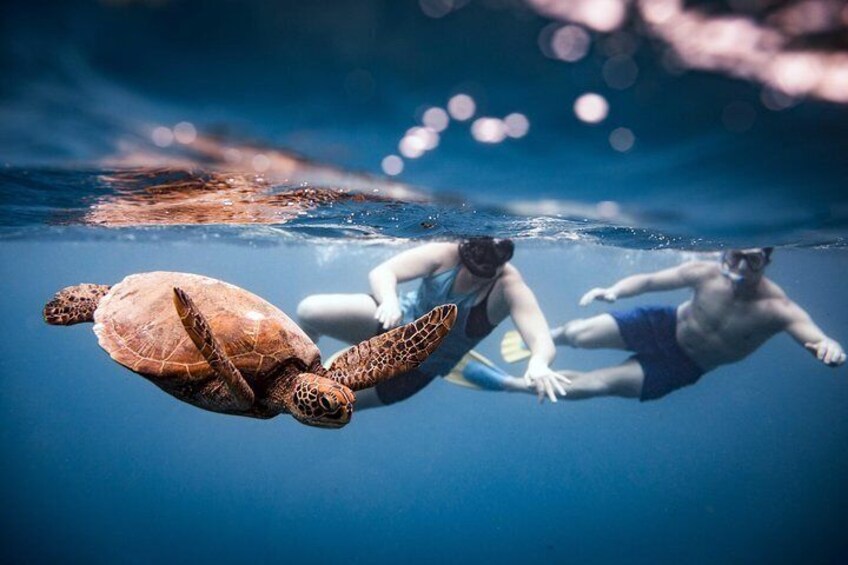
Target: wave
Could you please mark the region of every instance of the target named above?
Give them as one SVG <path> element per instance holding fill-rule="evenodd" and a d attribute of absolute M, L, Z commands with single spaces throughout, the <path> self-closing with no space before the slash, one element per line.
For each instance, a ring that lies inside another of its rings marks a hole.
<path fill-rule="evenodd" d="M 593 30 L 579 62 L 549 61 L 538 52 L 539 31 L 564 25 L 505 12 L 494 20 L 487 3 L 463 3 L 454 25 L 404 27 L 394 51 L 374 48 L 374 56 L 337 67 L 369 21 L 323 21 L 322 35 L 299 23 L 324 14 L 321 8 L 304 6 L 283 22 L 261 17 L 278 9 L 259 1 L 194 10 L 201 2 L 103 4 L 70 2 L 32 18 L 32 5 L 11 6 L 0 44 L 0 65 L 7 79 L 0 87 L 0 237 L 156 238 L 203 237 L 262 242 L 348 238 L 365 241 L 491 234 L 553 242 L 586 241 L 635 248 L 709 249 L 730 245 L 845 246 L 848 223 L 843 106 L 794 98 L 787 108 L 771 108 L 741 83 L 663 71 L 663 63 L 627 17 L 616 30 Z M 421 128 L 424 108 L 444 105 L 457 92 L 474 93 L 478 115 L 525 111 L 529 134 L 497 145 L 475 139 L 472 122 L 452 121 L 436 150 L 406 161 L 401 177 L 373 174 L 387 154 L 396 152 L 403 132 Z M 606 89 L 610 115 L 603 124 L 586 125 L 568 111 L 580 94 L 597 88 L 624 40 L 639 80 L 623 90 Z M 384 13 L 379 39 L 391 39 L 390 30 L 430 2 Z M 642 8 L 662 2 L 616 2 L 654 22 Z M 540 11 L 548 17 L 580 23 L 575 13 Z M 628 149 L 613 143 L 613 132 L 630 131 Z M 490 49 L 508 50 L 514 56 L 494 65 Z M 564 7 L 579 3 L 530 1 L 527 6 Z M 163 22 L 185 22 L 187 28 L 174 36 Z M 346 2 L 349 13 L 363 13 L 360 3 Z M 210 40 L 209 25 L 229 38 Z M 421 45 L 429 45 L 428 60 L 418 59 Z M 704 16 L 686 9 L 673 17 Z M 287 72 L 267 72 L 272 63 Z M 737 127 L 740 107 L 746 127 Z"/>
<path fill-rule="evenodd" d="M 846 247 L 847 214 L 841 222 L 776 222 L 742 233 L 734 223 L 707 236 L 689 230 L 679 217 L 624 208 L 613 202 L 590 203 L 551 200 L 481 203 L 426 191 L 353 173 L 347 176 L 337 168 L 324 169 L 315 163 L 301 162 L 297 168 L 286 167 L 284 183 L 274 168 L 262 175 L 214 169 L 152 168 L 81 170 L 6 167 L 0 171 L 0 239 L 51 238 L 94 240 L 215 240 L 264 245 L 302 241 L 355 240 L 371 242 L 418 239 L 447 239 L 478 235 L 491 235 L 543 242 L 584 242 L 638 249 L 677 249 L 707 251 L 731 245 L 749 246 L 771 244 L 836 248 Z M 322 178 L 332 174 L 339 183 L 324 187 L 304 179 Z M 675 230 L 661 229 L 659 225 L 675 225 Z"/>

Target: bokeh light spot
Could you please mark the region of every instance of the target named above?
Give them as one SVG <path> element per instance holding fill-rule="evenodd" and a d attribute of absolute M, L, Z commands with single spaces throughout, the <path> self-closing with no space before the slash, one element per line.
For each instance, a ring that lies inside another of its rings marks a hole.
<path fill-rule="evenodd" d="M 174 127 L 173 131 L 176 141 L 182 144 L 190 144 L 194 142 L 197 136 L 197 132 L 195 127 L 192 123 L 185 121 L 179 123 Z"/>
<path fill-rule="evenodd" d="M 622 25 L 626 14 L 626 9 L 623 0 L 583 0 L 577 4 L 581 7 L 582 22 L 588 26 L 598 31 L 605 32 L 613 31 Z"/>
<path fill-rule="evenodd" d="M 609 107 L 605 98 L 598 94 L 594 93 L 587 93 L 580 96 L 574 103 L 574 111 L 576 115 L 581 121 L 594 124 L 602 122 L 608 116 Z"/>
<path fill-rule="evenodd" d="M 520 113 L 511 113 L 503 119 L 506 130 L 506 135 L 513 138 L 519 138 L 523 137 L 528 133 L 530 125 L 529 121 L 526 116 Z"/>
<path fill-rule="evenodd" d="M 427 151 L 431 150 L 438 146 L 440 138 L 439 134 L 429 127 L 412 127 L 406 133 L 406 137 L 415 137 L 420 139 L 424 150 Z"/>
<path fill-rule="evenodd" d="M 400 153 L 405 157 L 412 159 L 420 157 L 426 150 L 424 138 L 423 140 L 420 136 L 406 135 L 400 142 L 398 148 Z"/>
<path fill-rule="evenodd" d="M 449 115 L 444 109 L 437 107 L 431 107 L 424 112 L 422 119 L 422 123 L 427 127 L 438 133 L 443 131 L 448 127 L 450 119 Z"/>
<path fill-rule="evenodd" d="M 401 173 L 405 167 L 403 161 L 398 155 L 387 155 L 382 161 L 381 166 L 384 173 L 391 176 L 395 176 Z"/>
<path fill-rule="evenodd" d="M 476 105 L 472 97 L 466 94 L 458 94 L 450 98 L 448 105 L 448 111 L 451 117 L 459 121 L 465 121 L 471 118 L 476 111 Z"/>
<path fill-rule="evenodd" d="M 507 134 L 507 129 L 505 123 L 500 119 L 488 117 L 481 117 L 474 121 L 471 128 L 472 136 L 478 141 L 484 143 L 499 143 L 503 141 Z"/>
<path fill-rule="evenodd" d="M 170 146 L 174 140 L 174 135 L 170 128 L 159 126 L 153 129 L 151 137 L 153 142 L 156 146 L 164 148 Z"/>
<path fill-rule="evenodd" d="M 572 25 L 566 25 L 553 32 L 550 41 L 550 52 L 553 57 L 568 62 L 575 62 L 580 60 L 585 57 L 588 52 L 591 41 L 589 34 L 583 29 L 578 26 Z"/>
<path fill-rule="evenodd" d="M 609 136 L 609 142 L 611 147 L 615 150 L 621 152 L 626 152 L 633 148 L 635 141 L 635 137 L 633 133 L 629 128 L 619 127 L 612 131 Z"/>

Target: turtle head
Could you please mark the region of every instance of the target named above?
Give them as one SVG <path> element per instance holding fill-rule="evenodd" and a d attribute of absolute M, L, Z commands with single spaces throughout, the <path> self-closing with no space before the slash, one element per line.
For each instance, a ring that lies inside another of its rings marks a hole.
<path fill-rule="evenodd" d="M 339 428 L 344 426 L 351 420 L 355 401 L 355 396 L 349 388 L 330 379 L 311 373 L 302 373 L 296 377 L 287 408 L 298 421 L 307 425 L 328 428 Z"/>

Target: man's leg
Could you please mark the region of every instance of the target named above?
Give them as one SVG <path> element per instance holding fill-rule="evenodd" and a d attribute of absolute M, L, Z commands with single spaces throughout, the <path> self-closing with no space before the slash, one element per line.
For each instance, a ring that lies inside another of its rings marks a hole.
<path fill-rule="evenodd" d="M 640 398 L 644 377 L 642 367 L 634 358 L 620 365 L 588 372 L 566 371 L 557 371 L 571 380 L 571 385 L 564 385 L 567 394 L 565 399 L 576 400 L 602 396 L 615 396 L 629 398 Z M 485 390 L 510 391 L 537 394 L 535 388 L 529 386 L 523 378 L 511 376 L 499 368 L 490 366 L 476 361 L 472 361 L 467 364 L 462 373 L 466 380 Z"/>
<path fill-rule="evenodd" d="M 565 371 L 558 371 L 571 380 L 571 385 L 565 385 L 566 393 L 565 400 L 578 400 L 596 397 L 611 396 L 630 398 L 640 398 L 644 379 L 644 373 L 639 362 L 634 359 L 630 359 L 620 365 L 587 372 Z"/>
<path fill-rule="evenodd" d="M 372 297 L 366 294 L 319 294 L 309 296 L 301 301 L 297 309 L 297 316 L 300 327 L 316 342 L 320 336 L 325 335 L 351 344 L 355 344 L 372 337 L 379 331 L 379 323 L 374 317 L 377 306 Z"/>
<path fill-rule="evenodd" d="M 627 349 L 620 332 L 618 324 L 610 314 L 603 314 L 590 318 L 573 320 L 558 328 L 552 330 L 551 335 L 556 345 L 565 345 L 576 348 L 597 349 L 605 348 L 612 349 Z"/>

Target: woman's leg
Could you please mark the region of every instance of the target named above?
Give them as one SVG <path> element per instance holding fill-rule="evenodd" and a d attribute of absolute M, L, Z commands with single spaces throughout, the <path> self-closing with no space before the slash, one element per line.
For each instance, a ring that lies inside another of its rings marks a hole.
<path fill-rule="evenodd" d="M 374 317 L 377 306 L 373 298 L 367 294 L 319 294 L 306 297 L 298 304 L 297 315 L 300 327 L 316 342 L 323 334 L 350 344 L 355 344 L 372 337 L 379 332 L 379 323 Z"/>

